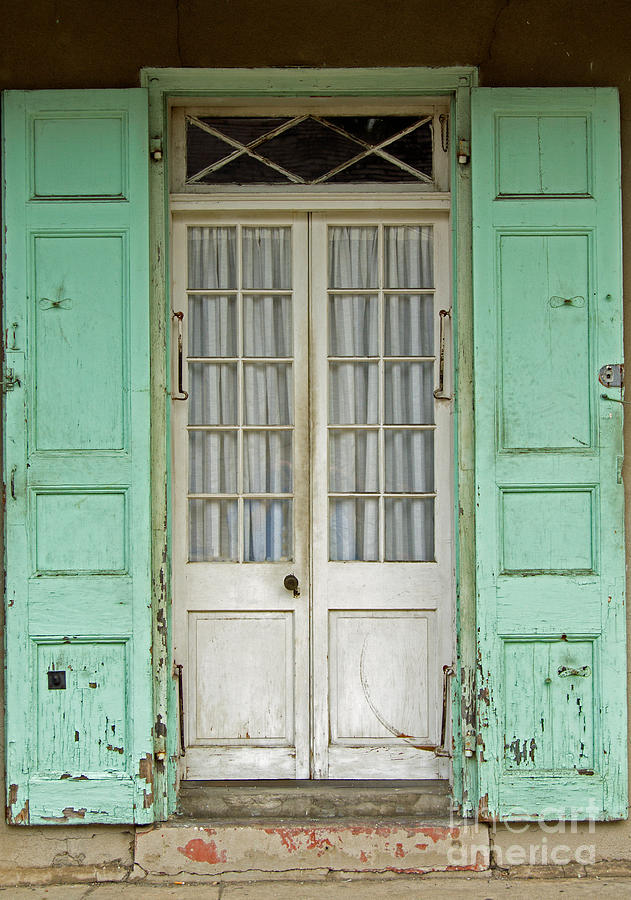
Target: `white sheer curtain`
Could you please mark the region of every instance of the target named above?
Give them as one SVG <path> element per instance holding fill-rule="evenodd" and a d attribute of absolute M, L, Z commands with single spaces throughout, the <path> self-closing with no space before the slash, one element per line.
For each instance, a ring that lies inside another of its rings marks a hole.
<path fill-rule="evenodd" d="M 328 381 L 329 435 L 329 491 L 340 496 L 330 498 L 330 557 L 334 560 L 379 560 L 381 535 L 386 560 L 429 560 L 434 554 L 434 499 L 402 495 L 434 492 L 433 430 L 401 426 L 425 426 L 433 424 L 433 361 L 417 358 L 434 356 L 434 299 L 423 291 L 433 288 L 432 227 L 426 226 L 370 226 L 334 226 L 329 233 L 329 271 L 328 324 L 330 361 Z M 239 559 L 238 502 L 242 503 L 242 560 L 265 561 L 292 557 L 292 507 L 293 409 L 291 232 L 283 227 L 196 227 L 189 228 L 188 286 L 188 333 L 189 375 L 189 424 L 198 427 L 189 437 L 189 492 L 195 496 L 190 499 L 190 560 Z M 242 455 L 238 452 L 240 430 Z"/>
<path fill-rule="evenodd" d="M 189 493 L 196 494 L 242 494 L 243 555 L 246 562 L 290 558 L 293 544 L 291 498 L 248 498 L 248 494 L 291 494 L 293 488 L 292 465 L 293 385 L 292 358 L 291 235 L 288 227 L 242 227 L 240 237 L 237 227 L 195 227 L 188 228 L 188 291 L 227 291 L 213 294 L 190 293 L 188 304 L 188 356 L 198 360 L 189 362 L 189 426 L 227 426 L 225 430 L 189 431 Z M 190 498 L 189 503 L 189 557 L 192 561 L 239 560 L 238 499 Z M 241 462 L 239 455 L 239 430 L 243 432 Z M 286 430 L 269 430 L 267 426 L 286 426 Z M 242 346 L 238 346 L 241 317 Z M 239 358 L 242 374 L 239 382 Z"/>
<path fill-rule="evenodd" d="M 434 491 L 434 451 L 432 430 L 397 429 L 386 426 L 433 424 L 434 363 L 413 358 L 433 355 L 434 295 L 419 293 L 433 286 L 432 228 L 406 225 L 383 228 L 381 282 L 378 227 L 342 226 L 329 229 L 329 289 L 349 292 L 329 295 L 329 356 L 355 358 L 352 362 L 334 358 L 329 364 L 329 425 L 385 426 L 381 448 L 379 429 L 329 429 L 329 489 L 332 493 L 371 494 L 380 492 L 380 451 L 385 454 L 383 465 L 384 513 L 380 514 L 378 497 L 332 497 L 330 501 L 329 546 L 331 560 L 375 560 L 379 558 L 379 533 L 384 528 L 385 560 L 431 560 L 434 552 L 434 504 L 432 498 L 387 496 L 399 494 L 430 493 Z M 391 292 L 382 295 L 383 345 L 379 339 L 379 287 Z M 367 359 L 383 356 L 408 358 L 383 361 L 381 376 L 378 362 Z M 356 290 L 375 291 L 367 294 L 349 293 Z"/>

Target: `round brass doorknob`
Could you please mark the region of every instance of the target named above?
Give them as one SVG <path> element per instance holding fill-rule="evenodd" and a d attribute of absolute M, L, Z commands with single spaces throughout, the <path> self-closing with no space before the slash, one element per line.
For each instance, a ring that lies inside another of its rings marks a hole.
<path fill-rule="evenodd" d="M 286 590 L 293 593 L 294 597 L 298 597 L 300 595 L 299 584 L 298 578 L 293 574 L 289 574 L 285 576 L 283 583 Z"/>

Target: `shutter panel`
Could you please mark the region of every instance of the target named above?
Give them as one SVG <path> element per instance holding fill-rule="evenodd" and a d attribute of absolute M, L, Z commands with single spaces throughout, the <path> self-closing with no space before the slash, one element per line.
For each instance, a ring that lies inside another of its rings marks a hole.
<path fill-rule="evenodd" d="M 150 546 L 147 103 L 144 89 L 110 91 L 9 92 L 4 97 L 5 363 L 20 383 L 6 393 L 5 430 L 7 651 L 7 780 L 9 821 L 20 824 L 145 822 L 152 821 L 152 743 Z"/>
<path fill-rule="evenodd" d="M 474 246 L 477 605 L 479 641 L 479 732 L 480 812 L 484 818 L 625 818 L 627 811 L 623 493 L 621 481 L 623 411 L 621 389 L 604 388 L 597 380 L 602 365 L 622 362 L 622 312 L 618 95 L 611 89 L 479 89 L 474 92 L 472 150 Z"/>

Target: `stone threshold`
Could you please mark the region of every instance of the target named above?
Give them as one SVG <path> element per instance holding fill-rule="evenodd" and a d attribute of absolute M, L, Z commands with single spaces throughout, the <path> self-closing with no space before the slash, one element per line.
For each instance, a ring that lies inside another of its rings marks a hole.
<path fill-rule="evenodd" d="M 447 781 L 429 780 L 408 781 L 332 780 L 290 781 L 184 781 L 180 784 L 178 814 L 186 817 L 211 820 L 245 820 L 271 816 L 291 819 L 388 818 L 410 817 L 415 818 L 439 817 L 448 818 L 451 810 L 450 786 Z"/>

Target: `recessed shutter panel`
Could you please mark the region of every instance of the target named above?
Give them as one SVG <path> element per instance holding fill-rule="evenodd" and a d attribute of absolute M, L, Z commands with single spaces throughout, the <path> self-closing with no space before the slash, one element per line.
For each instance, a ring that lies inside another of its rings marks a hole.
<path fill-rule="evenodd" d="M 6 601 L 7 645 L 7 782 L 9 822 L 22 824 L 152 821 L 152 759 L 149 416 L 147 107 L 144 89 L 115 91 L 9 92 L 4 96 L 5 364 Z"/>
<path fill-rule="evenodd" d="M 474 92 L 472 150 L 474 245 L 477 605 L 479 640 L 479 734 L 480 812 L 483 817 L 620 819 L 627 815 L 625 592 L 622 465 L 622 393 L 615 368 L 599 383 L 600 367 L 622 363 L 622 316 L 619 127 L 617 93 L 609 89 L 479 89 Z"/>

